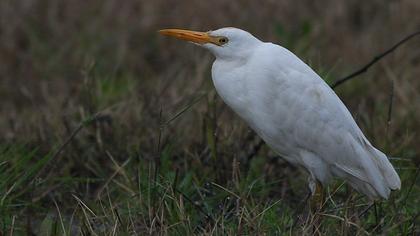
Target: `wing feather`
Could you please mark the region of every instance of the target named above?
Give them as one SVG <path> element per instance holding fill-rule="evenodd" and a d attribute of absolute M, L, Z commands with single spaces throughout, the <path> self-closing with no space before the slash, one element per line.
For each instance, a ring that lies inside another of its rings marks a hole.
<path fill-rule="evenodd" d="M 294 98 L 294 102 L 287 109 L 288 115 L 292 117 L 285 126 L 293 127 L 293 140 L 288 143 L 296 149 L 308 151 L 324 161 L 327 166 L 335 166 L 339 170 L 354 178 L 346 178 L 361 191 L 372 196 L 372 188 L 376 192 L 374 197 L 380 196 L 385 198 L 389 195 L 390 189 L 399 188 L 401 183 L 398 176 L 384 154 L 376 150 L 367 140 L 344 104 L 335 93 L 314 71 L 292 54 L 288 54 L 295 59 L 282 59 L 280 63 L 294 62 L 286 67 L 288 72 L 277 75 L 277 79 L 289 84 L 281 91 L 282 95 L 279 99 Z M 286 73 L 289 78 L 284 78 Z M 321 172 L 317 175 L 323 176 Z M 318 169 L 324 171 L 322 167 Z"/>

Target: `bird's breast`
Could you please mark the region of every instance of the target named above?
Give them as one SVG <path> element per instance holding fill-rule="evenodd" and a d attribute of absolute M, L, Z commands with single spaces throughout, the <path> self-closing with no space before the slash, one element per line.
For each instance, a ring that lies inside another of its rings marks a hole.
<path fill-rule="evenodd" d="M 233 65 L 228 62 L 219 62 L 216 60 L 213 65 L 212 70 L 212 77 L 214 85 L 218 93 L 227 105 L 228 105 L 240 115 L 246 112 L 246 107 L 250 104 L 249 95 L 249 90 L 248 85 L 246 81 L 246 77 L 245 68 L 240 67 Z"/>
<path fill-rule="evenodd" d="M 225 103 L 229 106 L 253 129 L 267 142 L 283 139 L 291 126 L 286 124 L 293 121 L 287 117 L 287 108 L 293 105 L 295 98 L 286 95 L 289 88 L 290 84 L 278 78 L 274 78 L 262 67 L 257 67 L 247 64 L 237 67 L 233 67 L 225 63 L 220 63 L 216 61 L 213 65 L 212 73 L 213 82 L 218 93 Z"/>

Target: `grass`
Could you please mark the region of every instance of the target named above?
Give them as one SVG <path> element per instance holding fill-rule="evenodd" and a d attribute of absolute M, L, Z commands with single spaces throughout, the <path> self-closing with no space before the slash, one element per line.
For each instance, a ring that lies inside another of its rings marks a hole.
<path fill-rule="evenodd" d="M 286 46 L 306 61 L 329 83 L 360 66 L 417 27 L 419 8 L 414 0 L 396 4 L 373 1 L 359 5 L 348 2 L 328 1 L 308 4 L 276 3 L 259 7 L 258 13 L 253 2 L 243 3 L 217 1 L 214 6 L 209 3 L 178 2 L 182 17 L 164 1 L 126 1 L 125 5 L 107 1 L 77 2 L 72 5 L 55 1 L 0 2 L 0 16 L 6 17 L 8 21 L 0 21 L 0 77 L 0 114 L 0 235 L 189 235 L 193 234 L 210 235 L 367 235 L 372 234 L 395 235 L 419 235 L 420 229 L 419 122 L 419 63 L 418 40 L 409 42 L 364 74 L 336 90 L 354 116 L 369 140 L 390 156 L 402 180 L 402 189 L 392 193 L 390 199 L 371 205 L 366 199 L 339 180 L 329 186 L 324 207 L 315 214 L 310 214 L 305 198 L 308 193 L 306 174 L 298 168 L 289 165 L 264 145 L 258 145 L 260 139 L 217 97 L 210 80 L 211 57 L 207 53 L 192 46 L 159 38 L 155 29 L 178 26 L 197 29 L 232 25 L 248 29 L 260 37 Z M 367 9 L 380 9 L 373 17 Z M 268 22 L 274 22 L 270 26 L 260 27 Z M 387 14 L 395 10 L 402 14 Z M 207 11 L 216 6 L 218 11 Z"/>
<path fill-rule="evenodd" d="M 379 233 L 404 235 L 417 234 L 416 224 L 418 215 L 418 197 L 419 187 L 414 182 L 418 175 L 411 170 L 400 171 L 404 188 L 400 191 L 392 195 L 391 199 L 365 211 L 370 206 L 366 200 L 339 182 L 327 190 L 331 196 L 325 203 L 324 209 L 314 215 L 304 216 L 309 210 L 302 200 L 307 192 L 301 178 L 298 182 L 289 176 L 270 173 L 271 165 L 278 166 L 287 164 L 283 163 L 267 164 L 264 156 L 256 156 L 250 161 L 248 169 L 243 170 L 235 158 L 230 166 L 220 166 L 215 162 L 206 163 L 195 157 L 186 155 L 182 159 L 174 156 L 169 145 L 161 151 L 159 166 L 154 160 L 147 161 L 138 154 L 128 155 L 124 161 L 119 161 L 107 150 L 102 157 L 102 162 L 107 162 L 109 170 L 103 170 L 98 163 L 92 163 L 91 170 L 97 177 L 75 177 L 64 174 L 44 179 L 33 179 L 38 170 L 48 162 L 49 155 L 37 161 L 32 160 L 38 152 L 24 147 L 4 147 L 1 153 L 2 173 L 2 189 L 7 189 L 1 200 L 2 232 L 26 233 L 31 232 L 43 235 L 72 234 L 142 234 L 153 233 L 179 235 L 198 233 L 203 234 L 279 234 L 312 233 L 314 222 L 318 222 L 319 229 L 314 230 L 327 234 L 362 234 Z M 281 193 L 287 188 L 288 193 Z"/>

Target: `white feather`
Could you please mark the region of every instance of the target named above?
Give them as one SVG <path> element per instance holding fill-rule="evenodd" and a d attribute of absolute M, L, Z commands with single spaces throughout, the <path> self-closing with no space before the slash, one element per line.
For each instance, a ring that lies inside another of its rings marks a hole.
<path fill-rule="evenodd" d="M 206 44 L 206 48 L 213 52 L 216 58 L 212 68 L 212 78 L 217 91 L 224 101 L 260 135 L 264 141 L 289 162 L 306 168 L 311 175 L 325 185 L 333 177 L 340 177 L 345 179 L 357 190 L 365 194 L 372 199 L 380 197 L 387 198 L 391 189 L 398 189 L 401 185 L 398 175 L 384 154 L 376 149 L 369 143 L 345 106 L 331 88 L 308 66 L 292 53 L 284 48 L 275 44 L 261 42 L 247 32 L 229 27 L 211 32 L 211 34 L 229 37 L 229 43 L 222 47 Z"/>

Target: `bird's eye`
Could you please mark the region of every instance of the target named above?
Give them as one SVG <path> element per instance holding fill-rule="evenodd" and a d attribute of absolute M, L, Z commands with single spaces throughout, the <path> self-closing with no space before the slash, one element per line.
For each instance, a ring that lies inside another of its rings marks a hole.
<path fill-rule="evenodd" d="M 219 44 L 222 45 L 227 43 L 228 42 L 228 38 L 224 37 L 220 37 L 218 40 Z"/>

